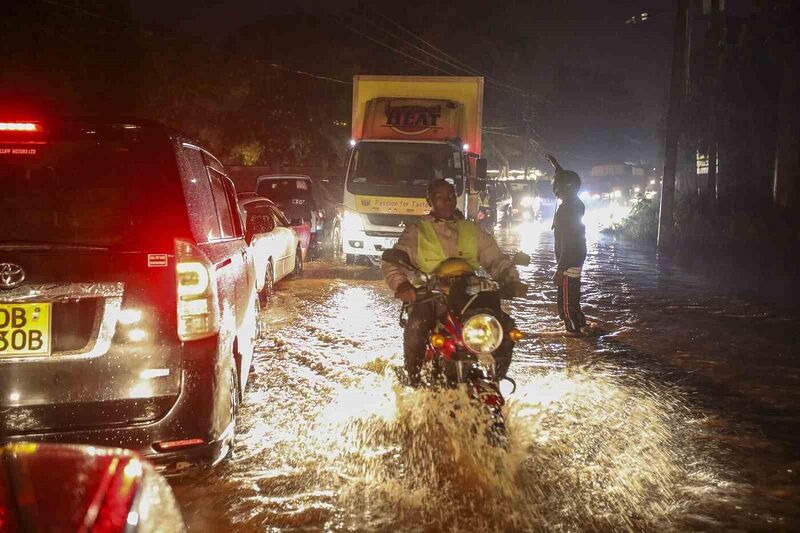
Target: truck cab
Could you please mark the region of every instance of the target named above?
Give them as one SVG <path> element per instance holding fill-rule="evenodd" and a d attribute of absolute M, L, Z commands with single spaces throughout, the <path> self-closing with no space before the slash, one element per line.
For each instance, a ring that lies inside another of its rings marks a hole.
<path fill-rule="evenodd" d="M 483 80 L 478 78 L 375 76 L 356 76 L 354 80 L 353 133 L 344 184 L 341 212 L 334 225 L 333 241 L 337 251 L 351 264 L 361 256 L 376 264 L 384 250 L 392 248 L 406 225 L 415 222 L 430 211 L 426 198 L 427 188 L 431 181 L 443 179 L 454 185 L 458 199 L 457 206 L 467 216 L 476 204 L 470 196 L 477 196 L 477 190 L 470 186 L 478 168 Z"/>

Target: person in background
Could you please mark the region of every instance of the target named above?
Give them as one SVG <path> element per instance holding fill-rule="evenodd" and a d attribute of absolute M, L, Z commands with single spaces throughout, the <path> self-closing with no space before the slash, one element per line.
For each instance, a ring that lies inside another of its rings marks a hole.
<path fill-rule="evenodd" d="M 562 169 L 551 155 L 548 159 L 556 169 L 553 181 L 553 192 L 561 202 L 555 214 L 552 227 L 555 240 L 556 270 L 552 279 L 558 290 L 557 300 L 560 318 L 564 321 L 567 331 L 579 333 L 586 324 L 586 320 L 580 306 L 582 270 L 586 255 L 585 227 L 582 220 L 585 213 L 585 206 L 578 196 L 582 181 L 576 172 Z"/>

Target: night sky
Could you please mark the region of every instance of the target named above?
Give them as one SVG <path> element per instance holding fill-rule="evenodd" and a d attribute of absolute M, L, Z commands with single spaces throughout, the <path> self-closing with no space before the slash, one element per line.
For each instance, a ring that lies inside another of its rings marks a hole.
<path fill-rule="evenodd" d="M 673 12 L 671 3 L 654 0 L 599 2 L 588 0 L 568 0 L 560 2 L 502 3 L 491 6 L 482 2 L 460 2 L 465 21 L 451 20 L 448 27 L 464 26 L 496 33 L 507 26 L 520 36 L 516 46 L 505 45 L 510 54 L 514 48 L 528 47 L 531 51 L 530 74 L 534 88 L 545 91 L 558 65 L 575 65 L 608 72 L 610 76 L 624 76 L 624 86 L 638 102 L 641 130 L 626 135 L 632 145 L 641 149 L 629 150 L 631 159 L 639 158 L 655 164 L 660 151 L 657 134 L 662 123 L 667 93 L 672 36 Z M 245 0 L 230 3 L 222 0 L 193 1 L 183 0 L 166 3 L 158 0 L 141 0 L 132 3 L 133 14 L 142 24 L 164 27 L 212 40 L 225 41 L 243 29 L 270 17 L 326 13 L 342 13 L 359 5 L 354 1 L 320 3 L 312 0 L 292 3 Z M 369 4 L 370 8 L 399 21 L 431 39 L 435 45 L 470 64 L 480 64 L 480 58 L 463 57 L 448 41 L 448 32 L 434 16 L 427 16 L 437 3 L 380 1 Z M 565 155 L 576 166 L 586 170 L 598 155 L 583 153 L 578 146 Z M 290 51 L 277 59 L 280 63 L 314 72 L 315 64 L 300 64 Z M 634 24 L 625 22 L 647 12 L 647 20 Z M 363 47 L 385 53 L 379 45 L 365 41 Z M 488 73 L 506 82 L 504 74 L 495 74 L 490 67 Z M 573 130 L 580 125 L 570 124 Z"/>

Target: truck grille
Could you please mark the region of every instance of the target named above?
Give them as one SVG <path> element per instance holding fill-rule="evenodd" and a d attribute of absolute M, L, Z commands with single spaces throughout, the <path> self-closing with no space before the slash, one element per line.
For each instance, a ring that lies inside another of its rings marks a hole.
<path fill-rule="evenodd" d="M 370 223 L 374 225 L 385 226 L 390 226 L 401 227 L 410 223 L 416 223 L 420 218 L 420 216 L 414 215 L 377 214 L 368 214 L 367 217 Z"/>

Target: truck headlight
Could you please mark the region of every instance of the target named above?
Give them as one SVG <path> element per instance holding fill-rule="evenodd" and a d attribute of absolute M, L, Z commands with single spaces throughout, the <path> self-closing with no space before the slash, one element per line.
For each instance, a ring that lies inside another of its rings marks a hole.
<path fill-rule="evenodd" d="M 500 346 L 503 336 L 503 330 L 501 324 L 494 316 L 487 314 L 477 314 L 467 319 L 463 325 L 463 339 L 464 343 L 468 349 L 476 353 L 489 353 L 493 352 Z"/>
<path fill-rule="evenodd" d="M 342 232 L 358 232 L 364 230 L 364 223 L 361 215 L 355 212 L 349 211 L 345 211 L 342 220 Z"/>

